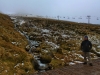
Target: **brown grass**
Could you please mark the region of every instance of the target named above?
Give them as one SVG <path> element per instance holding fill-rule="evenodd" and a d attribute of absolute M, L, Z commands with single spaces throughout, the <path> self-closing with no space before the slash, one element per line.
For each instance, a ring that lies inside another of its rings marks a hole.
<path fill-rule="evenodd" d="M 27 74 L 28 70 L 30 74 L 31 73 L 35 71 L 33 67 L 32 61 L 33 57 L 25 51 L 25 46 L 27 45 L 27 41 L 25 37 L 15 30 L 14 27 L 13 23 L 11 21 L 10 17 L 6 15 L 0 13 L 0 74 L 5 75 L 14 75 L 15 72 L 16 75 Z M 12 42 L 15 42 L 13 45 Z M 17 66 L 15 65 L 20 64 Z M 24 63 L 24 65 L 21 64 Z"/>

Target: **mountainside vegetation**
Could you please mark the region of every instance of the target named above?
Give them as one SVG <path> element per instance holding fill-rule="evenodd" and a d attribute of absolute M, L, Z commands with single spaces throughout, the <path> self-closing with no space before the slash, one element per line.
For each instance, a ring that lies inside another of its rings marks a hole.
<path fill-rule="evenodd" d="M 68 21 L 58 20 L 46 18 L 27 17 L 19 17 L 15 19 L 19 24 L 17 24 L 17 28 L 23 33 L 28 36 L 30 40 L 36 41 L 40 42 L 40 46 L 35 50 L 37 50 L 43 55 L 47 55 L 43 57 L 51 56 L 52 57 L 52 61 L 50 62 L 50 66 L 51 64 L 53 68 L 58 68 L 67 65 L 75 64 L 77 60 L 83 62 L 83 56 L 82 52 L 80 48 L 80 45 L 83 40 L 83 38 L 86 34 L 91 42 L 92 42 L 93 46 L 91 51 L 91 55 L 92 59 L 97 59 L 100 54 L 100 25 L 93 24 L 81 23 L 74 22 Z M 20 23 L 23 22 L 22 24 Z M 48 58 L 44 58 L 46 59 Z"/>
<path fill-rule="evenodd" d="M 14 24 L 13 25 L 12 21 L 9 16 L 8 16 L 4 14 L 0 13 L 0 74 L 3 75 L 15 75 L 13 74 L 18 75 L 25 74 L 29 72 L 30 73 L 34 72 L 36 70 L 34 70 L 32 62 L 33 58 L 32 56 L 25 51 L 25 48 L 28 43 L 26 38 L 24 37 L 26 36 L 21 35 L 16 29 L 15 31 Z"/>

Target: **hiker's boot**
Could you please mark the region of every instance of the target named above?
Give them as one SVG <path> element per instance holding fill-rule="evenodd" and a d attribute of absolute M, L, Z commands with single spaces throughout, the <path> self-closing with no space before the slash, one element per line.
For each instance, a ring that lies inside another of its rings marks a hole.
<path fill-rule="evenodd" d="M 91 66 L 93 66 L 93 64 L 91 63 L 88 64 Z"/>
<path fill-rule="evenodd" d="M 82 63 L 85 65 L 88 63 L 86 62 Z"/>

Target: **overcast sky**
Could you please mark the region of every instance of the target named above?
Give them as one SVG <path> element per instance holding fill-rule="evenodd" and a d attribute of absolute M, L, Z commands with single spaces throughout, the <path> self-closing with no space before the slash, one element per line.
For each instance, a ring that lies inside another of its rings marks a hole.
<path fill-rule="evenodd" d="M 91 16 L 91 23 L 95 23 L 100 24 L 100 20 L 97 20 L 97 16 L 98 17 L 100 18 L 100 0 L 0 0 L 0 12 L 11 14 L 9 13 L 21 13 L 25 14 L 29 13 L 27 14 L 37 15 L 46 16 L 46 15 L 51 17 L 55 17 L 59 15 L 59 16 L 63 17 L 65 16 L 66 18 L 60 18 L 62 19 L 74 21 L 83 22 L 87 22 L 86 16 L 89 15 Z M 83 17 L 82 18 L 80 21 L 79 17 Z M 66 17 L 70 17 L 70 19 L 69 19 Z M 75 19 L 72 18 L 76 17 L 75 18 Z"/>

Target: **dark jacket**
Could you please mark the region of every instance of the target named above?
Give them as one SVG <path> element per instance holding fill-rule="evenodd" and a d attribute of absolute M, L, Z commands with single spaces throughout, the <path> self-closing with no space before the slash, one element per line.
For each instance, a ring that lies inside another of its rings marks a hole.
<path fill-rule="evenodd" d="M 90 41 L 88 40 L 84 40 L 83 42 L 82 40 L 81 46 L 81 50 L 84 52 L 90 52 L 90 51 L 92 47 L 92 45 Z"/>

